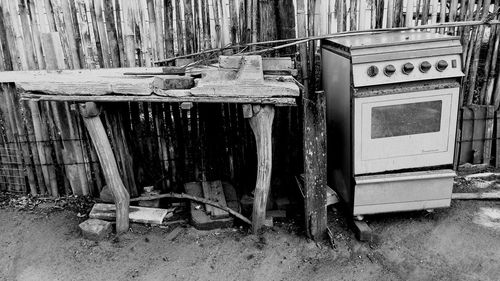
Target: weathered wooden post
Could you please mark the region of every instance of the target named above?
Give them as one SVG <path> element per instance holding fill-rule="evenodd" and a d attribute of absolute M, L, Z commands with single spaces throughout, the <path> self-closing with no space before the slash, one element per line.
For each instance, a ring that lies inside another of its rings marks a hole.
<path fill-rule="evenodd" d="M 255 135 L 257 151 L 257 174 L 256 185 L 254 195 L 254 199 L 252 217 L 252 223 L 253 231 L 255 232 L 261 228 L 264 223 L 266 214 L 266 208 L 270 187 L 272 164 L 272 125 L 274 117 L 274 106 L 270 105 L 252 105 L 252 117 L 249 119 L 250 125 Z"/>
<path fill-rule="evenodd" d="M 326 160 L 326 99 L 323 91 L 318 91 L 313 94 L 309 94 L 308 98 L 303 100 L 304 104 L 304 165 L 305 177 L 304 181 L 305 191 L 305 219 L 307 235 L 314 240 L 323 239 L 326 229 L 327 224 L 326 195 L 326 168 L 327 170 Z"/>
<path fill-rule="evenodd" d="M 116 160 L 114 155 L 104 127 L 100 118 L 100 111 L 95 102 L 88 102 L 80 104 L 80 113 L 83 117 L 84 123 L 88 131 L 91 138 L 99 159 L 107 185 L 108 185 L 113 195 L 116 207 L 116 232 L 119 234 L 127 232 L 129 228 L 129 204 L 130 198 L 128 192 L 124 186 L 118 171 Z"/>

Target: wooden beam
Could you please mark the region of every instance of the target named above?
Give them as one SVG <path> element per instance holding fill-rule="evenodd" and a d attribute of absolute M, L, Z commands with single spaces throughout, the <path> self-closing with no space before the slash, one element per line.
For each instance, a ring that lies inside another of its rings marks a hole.
<path fill-rule="evenodd" d="M 42 95 L 29 92 L 21 94 L 22 100 L 49 101 L 87 102 L 159 102 L 163 103 L 168 102 L 219 103 L 231 103 L 254 104 L 271 104 L 277 106 L 296 106 L 296 97 L 264 97 L 256 94 L 256 97 L 218 96 L 191 96 L 189 90 L 169 90 L 167 91 L 163 91 L 164 96 L 155 95 L 145 96 L 110 95 L 94 96 L 46 95 Z"/>
<path fill-rule="evenodd" d="M 266 217 L 266 208 L 270 187 L 272 163 L 272 125 L 275 111 L 273 106 L 267 105 L 253 105 L 253 116 L 249 119 L 250 125 L 255 135 L 257 151 L 257 177 L 254 195 L 254 200 L 252 218 L 252 225 L 254 233 L 258 231 L 264 224 Z"/>
<path fill-rule="evenodd" d="M 323 239 L 326 232 L 326 207 L 327 199 L 326 166 L 326 99 L 323 91 L 319 91 L 309 95 L 309 99 L 304 99 L 304 137 L 303 141 L 304 149 L 305 192 L 305 218 L 307 235 L 314 240 Z"/>
<path fill-rule="evenodd" d="M 453 193 L 452 195 L 452 199 L 459 200 L 466 200 L 483 199 L 496 200 L 500 200 L 500 192 L 496 190 L 496 192 L 472 193 Z"/>
<path fill-rule="evenodd" d="M 89 102 L 84 104 L 80 104 L 80 112 L 83 117 L 84 123 L 88 131 L 91 138 L 99 159 L 107 185 L 110 187 L 113 195 L 116 207 L 116 230 L 117 234 L 121 234 L 127 232 L 129 228 L 129 202 L 130 198 L 128 192 L 124 186 L 119 173 L 115 157 L 102 122 L 98 114 L 97 106 L 94 102 Z"/>

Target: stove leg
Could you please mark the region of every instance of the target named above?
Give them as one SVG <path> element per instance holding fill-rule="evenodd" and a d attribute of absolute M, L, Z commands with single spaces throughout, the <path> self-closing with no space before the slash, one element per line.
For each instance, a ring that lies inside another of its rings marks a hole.
<path fill-rule="evenodd" d="M 266 213 L 266 208 L 270 187 L 272 164 L 272 126 L 275 110 L 273 105 L 253 105 L 251 115 L 249 122 L 255 136 L 257 151 L 257 177 L 254 198 L 252 217 L 252 224 L 253 232 L 256 233 L 264 224 Z"/>
<path fill-rule="evenodd" d="M 364 216 L 362 215 L 358 215 L 353 218 L 357 221 L 363 221 L 364 220 Z"/>
<path fill-rule="evenodd" d="M 368 225 L 366 222 L 362 221 L 354 220 L 352 223 L 352 227 L 355 233 L 357 239 L 361 241 L 368 241 L 372 242 L 376 240 L 377 238 L 373 231 Z"/>

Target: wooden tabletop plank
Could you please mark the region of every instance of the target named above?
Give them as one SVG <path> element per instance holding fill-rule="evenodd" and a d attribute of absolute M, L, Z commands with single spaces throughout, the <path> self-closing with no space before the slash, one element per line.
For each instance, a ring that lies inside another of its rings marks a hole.
<path fill-rule="evenodd" d="M 296 98 L 294 97 L 244 97 L 210 97 L 182 96 L 177 97 L 171 96 L 165 96 L 151 95 L 147 96 L 133 95 L 112 95 L 90 96 L 74 96 L 66 95 L 62 96 L 58 95 L 43 95 L 31 93 L 24 93 L 20 95 L 24 100 L 47 101 L 83 102 L 182 102 L 205 103 L 228 103 L 251 104 L 270 104 L 278 106 L 296 106 Z"/>
<path fill-rule="evenodd" d="M 141 75 L 124 75 L 124 73 L 157 73 L 162 71 L 161 67 L 147 68 L 136 68 L 67 70 L 57 71 L 27 71 L 3 72 L 0 76 L 0 83 L 15 83 L 18 90 L 22 95 L 22 99 L 29 99 L 51 101 L 67 101 L 82 102 L 86 101 L 105 102 L 136 101 L 159 102 L 191 102 L 214 103 L 226 102 L 231 103 L 257 103 L 281 105 L 296 105 L 295 99 L 300 95 L 298 86 L 285 76 L 267 76 L 258 83 L 245 83 L 236 79 L 236 75 L 227 69 L 210 67 L 193 69 L 187 76 L 191 73 L 203 74 L 203 78 L 196 79 L 196 86 L 189 89 L 160 89 L 154 84 L 155 76 Z M 164 78 L 169 76 L 159 76 Z"/>

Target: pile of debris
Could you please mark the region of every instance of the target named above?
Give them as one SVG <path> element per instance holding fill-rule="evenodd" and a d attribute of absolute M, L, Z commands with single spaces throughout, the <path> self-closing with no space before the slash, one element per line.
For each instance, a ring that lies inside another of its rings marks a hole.
<path fill-rule="evenodd" d="M 465 172 L 461 172 L 459 176 L 455 178 L 453 190 L 452 199 L 459 199 L 463 200 L 474 199 L 500 199 L 500 173 L 494 172 L 484 172 L 469 174 Z"/>

